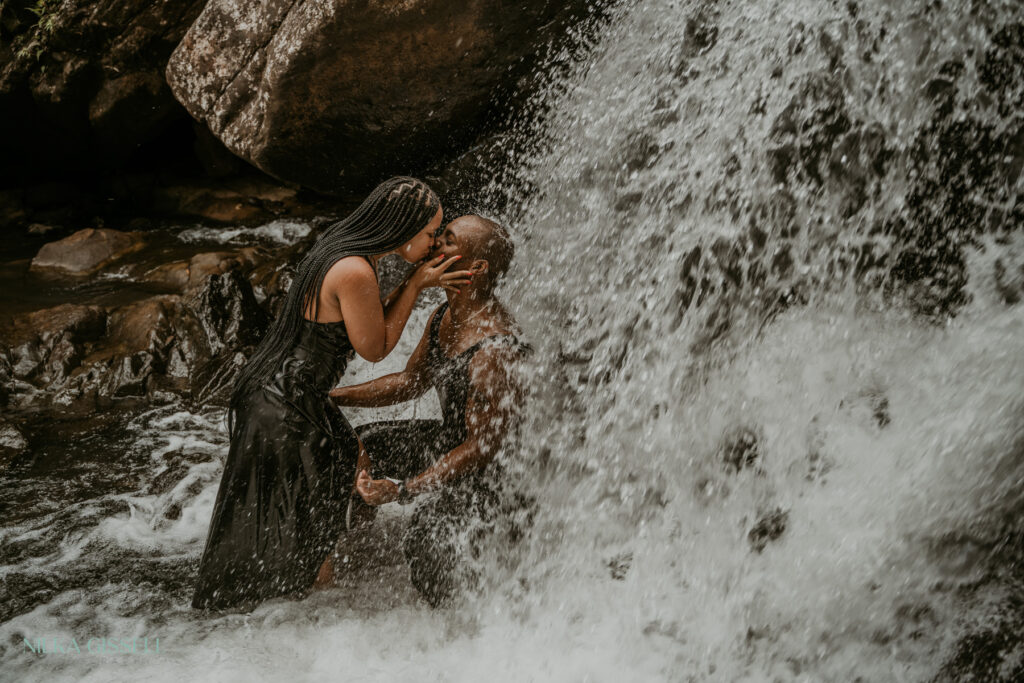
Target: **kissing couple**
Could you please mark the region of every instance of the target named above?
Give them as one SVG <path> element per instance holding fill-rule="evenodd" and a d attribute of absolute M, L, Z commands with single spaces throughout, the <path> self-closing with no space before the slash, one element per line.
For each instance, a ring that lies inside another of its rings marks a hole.
<path fill-rule="evenodd" d="M 441 605 L 479 578 L 472 561 L 487 533 L 511 525 L 513 538 L 524 498 L 511 505 L 502 491 L 502 455 L 515 450 L 525 389 L 517 369 L 529 351 L 512 316 L 494 296 L 495 287 L 509 267 L 515 249 L 507 231 L 495 222 L 474 214 L 457 218 L 442 228 L 444 213 L 436 193 L 421 180 L 397 176 L 380 184 L 350 215 L 329 227 L 299 263 L 281 309 L 234 385 L 228 413 L 230 444 L 201 561 L 192 607 L 207 609 L 250 607 L 275 596 L 301 596 L 334 582 L 333 549 L 348 529 L 371 523 L 379 505 L 415 503 L 402 543 L 412 583 L 431 606 Z M 432 314 L 404 370 L 356 386 L 336 387 L 354 354 L 377 363 L 393 351 L 423 289 L 442 287 L 448 298 Z M 438 391 L 443 419 L 376 422 L 353 429 L 342 410 L 347 407 L 381 407 L 415 399 L 432 389 Z M 416 266 L 399 286 L 382 299 L 378 276 L 378 261 L 391 253 Z"/>

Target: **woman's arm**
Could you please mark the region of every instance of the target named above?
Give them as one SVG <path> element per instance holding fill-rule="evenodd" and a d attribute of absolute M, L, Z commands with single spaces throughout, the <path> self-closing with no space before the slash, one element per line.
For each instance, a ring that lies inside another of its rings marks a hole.
<path fill-rule="evenodd" d="M 381 301 L 376 276 L 371 267 L 364 259 L 349 258 L 340 260 L 328 273 L 323 284 L 337 299 L 351 344 L 359 355 L 370 362 L 378 362 L 387 356 L 396 346 L 421 290 L 431 287 L 451 285 L 464 280 L 469 271 L 445 272 L 460 257 L 456 256 L 442 262 L 441 256 L 420 266 L 397 291 L 385 307 Z"/>
<path fill-rule="evenodd" d="M 430 331 L 433 319 L 437 313 L 436 309 L 428 321 L 420 340 L 402 372 L 394 373 L 360 384 L 332 389 L 328 395 L 341 407 L 382 407 L 418 398 L 426 392 L 430 385 L 428 372 L 427 357 L 430 340 Z"/>

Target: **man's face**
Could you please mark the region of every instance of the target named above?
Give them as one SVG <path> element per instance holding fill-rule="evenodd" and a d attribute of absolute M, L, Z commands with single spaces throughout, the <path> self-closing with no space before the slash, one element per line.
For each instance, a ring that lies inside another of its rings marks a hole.
<path fill-rule="evenodd" d="M 464 258 L 469 255 L 469 239 L 470 233 L 475 226 L 469 221 L 458 218 L 449 223 L 434 241 L 433 257 L 442 256 L 447 258 L 458 255 Z"/>

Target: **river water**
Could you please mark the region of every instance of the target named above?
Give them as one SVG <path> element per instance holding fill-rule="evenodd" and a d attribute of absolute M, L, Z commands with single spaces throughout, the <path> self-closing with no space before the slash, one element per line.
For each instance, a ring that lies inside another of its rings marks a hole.
<path fill-rule="evenodd" d="M 534 346 L 527 437 L 514 475 L 538 497 L 534 526 L 519 548 L 491 547 L 488 589 L 454 608 L 433 610 L 416 600 L 397 549 L 404 512 L 389 511 L 375 531 L 353 541 L 340 585 L 300 601 L 272 600 L 249 614 L 198 615 L 187 606 L 226 450 L 223 413 L 168 406 L 94 425 L 72 445 L 56 431 L 29 468 L 4 474 L 1 575 L 9 595 L 36 596 L 0 626 L 3 680 L 199 680 L 926 681 L 981 652 L 994 661 L 990 679 L 1012 680 L 1021 667 L 1024 523 L 1024 312 L 1010 290 L 1020 284 L 1024 253 L 1020 224 L 995 215 L 1022 195 L 1019 148 L 980 149 L 998 167 L 964 199 L 941 186 L 925 198 L 949 214 L 983 204 L 992 227 L 976 227 L 955 253 L 962 288 L 941 274 L 895 276 L 887 269 L 914 238 L 877 226 L 920 222 L 921 167 L 911 153 L 934 118 L 933 79 L 949 61 L 963 61 L 949 120 L 986 125 L 997 138 L 1019 124 L 1020 110 L 983 91 L 984 57 L 998 28 L 1024 14 L 1017 3 L 826 3 L 802 1 L 696 3 L 648 0 L 615 9 L 584 61 L 562 68 L 533 104 L 539 116 L 493 143 L 505 164 L 478 200 L 517 235 L 517 261 L 503 292 Z M 353 363 L 343 382 L 361 381 L 403 365 L 430 308 L 415 315 L 400 349 L 382 364 Z M 795 101 L 796 161 L 779 173 L 780 117 Z M 91 638 L 147 638 L 148 651 L 89 653 Z M 858 129 L 883 138 L 888 160 L 881 165 L 860 147 L 841 146 Z M 83 652 L 26 653 L 23 638 L 76 639 Z M 430 398 L 382 416 L 437 414 Z M 890 259 L 875 267 L 851 266 L 867 248 Z M 382 417 L 378 411 L 353 411 L 355 424 Z"/>

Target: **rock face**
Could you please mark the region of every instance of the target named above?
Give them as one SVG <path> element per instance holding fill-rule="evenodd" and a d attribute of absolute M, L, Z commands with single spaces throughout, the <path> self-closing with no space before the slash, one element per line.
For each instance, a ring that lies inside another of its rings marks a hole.
<path fill-rule="evenodd" d="M 536 50 L 586 11 L 587 3 L 421 0 L 393 3 L 287 1 L 257 4 L 240 0 L 211 0 L 170 57 L 166 77 L 176 97 L 195 118 L 203 122 L 230 150 L 270 174 L 324 191 L 339 191 L 357 179 L 373 179 L 401 168 L 409 168 L 467 138 L 487 114 L 490 103 L 532 70 Z"/>
<path fill-rule="evenodd" d="M 0 331 L 0 376 L 0 404 L 16 408 L 56 407 L 89 412 L 120 401 L 144 402 L 169 400 L 178 395 L 205 402 L 224 400 L 238 369 L 260 340 L 268 317 L 255 299 L 251 285 L 235 261 L 229 269 L 211 273 L 187 296 L 175 294 L 155 296 L 108 310 L 101 307 L 68 304 L 27 314 Z"/>
<path fill-rule="evenodd" d="M 0 164 L 0 178 L 17 182 L 37 172 L 51 176 L 55 169 L 65 171 L 70 167 L 115 167 L 178 120 L 187 125 L 187 117 L 174 99 L 162 75 L 167 58 L 204 5 L 206 0 L 113 0 L 105 3 L 94 0 L 65 0 L 61 2 L 35 3 L 41 14 L 37 15 L 24 8 L 34 3 L 7 3 L 3 11 L 5 29 L 14 32 L 10 40 L 0 40 L 0 125 L 10 133 L 0 138 L 0 158 L 11 162 Z"/>
<path fill-rule="evenodd" d="M 77 232 L 61 240 L 45 244 L 33 260 L 31 266 L 32 270 L 44 272 L 57 272 L 72 275 L 86 275 L 94 272 L 123 256 L 140 248 L 143 244 L 142 236 L 135 233 L 127 233 L 109 229 L 98 229 L 88 228 Z"/>

